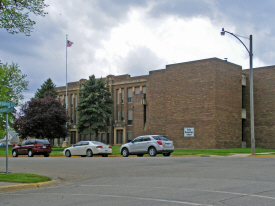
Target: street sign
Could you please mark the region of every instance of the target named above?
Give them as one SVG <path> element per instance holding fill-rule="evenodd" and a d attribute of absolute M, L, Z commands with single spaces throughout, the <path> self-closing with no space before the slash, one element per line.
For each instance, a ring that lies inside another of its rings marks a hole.
<path fill-rule="evenodd" d="M 6 102 L 0 102 L 0 106 L 13 107 L 15 107 L 15 104 L 14 103 Z"/>
<path fill-rule="evenodd" d="M 4 113 L 5 112 L 6 113 L 14 111 L 14 107 L 11 107 L 7 108 L 0 108 L 0 113 Z"/>

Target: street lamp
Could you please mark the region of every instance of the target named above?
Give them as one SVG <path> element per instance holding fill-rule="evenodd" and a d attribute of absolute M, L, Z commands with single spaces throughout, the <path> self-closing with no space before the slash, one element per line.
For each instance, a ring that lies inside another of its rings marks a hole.
<path fill-rule="evenodd" d="M 224 28 L 222 28 L 221 35 L 224 36 L 226 32 L 227 33 L 230 34 L 236 38 L 241 42 L 248 52 L 249 53 L 250 61 L 250 111 L 251 129 L 251 154 L 254 155 L 255 155 L 255 145 L 254 128 L 254 108 L 253 91 L 253 60 L 252 43 L 252 36 L 251 34 L 249 38 L 238 35 L 236 35 L 230 32 L 224 30 Z M 247 48 L 245 44 L 241 41 L 239 37 L 241 37 L 250 40 L 250 49 Z"/>

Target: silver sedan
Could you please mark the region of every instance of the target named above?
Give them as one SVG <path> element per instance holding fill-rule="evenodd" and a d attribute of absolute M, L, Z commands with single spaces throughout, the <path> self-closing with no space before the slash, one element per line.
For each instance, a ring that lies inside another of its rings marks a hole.
<path fill-rule="evenodd" d="M 102 155 L 102 157 L 106 157 L 111 154 L 112 154 L 112 149 L 110 145 L 107 145 L 101 142 L 95 141 L 80 141 L 72 146 L 64 149 L 63 154 L 64 155 L 67 157 L 76 156 L 88 157 L 92 157 L 94 155 Z"/>
<path fill-rule="evenodd" d="M 167 136 L 159 135 L 142 135 L 144 136 L 139 136 L 130 142 L 122 145 L 120 151 L 121 155 L 125 156 L 123 157 L 127 157 L 130 155 L 136 155 L 141 157 L 145 154 L 149 154 L 151 156 L 155 156 L 158 154 L 162 154 L 165 156 L 170 156 L 170 155 L 174 150 L 173 141 L 168 138 Z"/>

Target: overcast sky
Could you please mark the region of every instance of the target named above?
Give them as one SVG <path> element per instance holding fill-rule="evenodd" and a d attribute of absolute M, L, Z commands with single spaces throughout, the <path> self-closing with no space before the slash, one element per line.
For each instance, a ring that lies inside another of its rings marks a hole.
<path fill-rule="evenodd" d="M 22 72 L 27 75 L 29 83 L 29 91 L 24 94 L 26 102 L 30 99 L 47 78 L 51 78 L 57 87 L 66 85 L 66 34 L 73 45 L 67 49 L 67 60 L 68 82 L 73 82 L 88 77 L 93 74 L 98 78 L 105 77 L 110 74 L 117 75 L 128 74 L 132 76 L 148 75 L 149 71 L 153 70 L 164 69 L 166 65 L 176 63 L 191 61 L 216 57 L 221 59 L 228 58 L 228 61 L 240 65 L 245 69 L 249 69 L 249 56 L 243 45 L 234 37 L 228 34 L 221 37 L 220 33 L 222 28 L 235 34 L 247 37 L 253 34 L 254 67 L 275 65 L 275 28 L 274 24 L 275 14 L 275 0 L 269 0 L 262 1 L 254 0 L 131 0 L 45 0 L 49 6 L 45 10 L 49 13 L 44 17 L 32 17 L 37 22 L 30 37 L 20 34 L 10 34 L 4 29 L 0 29 L 0 59 L 2 63 L 18 63 Z M 249 40 L 243 38 L 242 41 L 249 47 Z"/>

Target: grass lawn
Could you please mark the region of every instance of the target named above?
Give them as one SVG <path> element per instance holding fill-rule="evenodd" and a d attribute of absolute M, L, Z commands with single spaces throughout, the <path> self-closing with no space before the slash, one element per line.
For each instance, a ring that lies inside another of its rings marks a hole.
<path fill-rule="evenodd" d="M 51 181 L 51 178 L 44 176 L 34 174 L 20 173 L 8 173 L 8 175 L 5 173 L 0 173 L 0 181 L 3 182 L 10 182 L 27 183 L 35 183 L 42 182 Z"/>
<path fill-rule="evenodd" d="M 181 156 L 188 155 L 210 155 L 225 156 L 230 155 L 233 153 L 251 153 L 251 149 L 249 148 L 233 148 L 231 149 L 175 149 L 173 153 L 170 155 L 174 156 L 183 155 Z M 51 152 L 50 157 L 54 157 L 63 156 L 64 158 L 63 152 L 64 148 L 58 147 L 53 147 L 52 150 L 52 154 Z M 275 156 L 275 149 L 266 149 L 256 148 L 255 151 L 257 153 L 273 153 Z M 112 154 L 115 156 L 121 156 L 120 153 L 120 146 L 112 146 L 112 150 L 113 150 Z M 6 155 L 6 148 L 4 147 L 0 147 L 0 157 L 5 157 Z M 13 148 L 9 147 L 9 151 L 8 153 L 10 157 L 12 154 L 12 149 Z"/>

